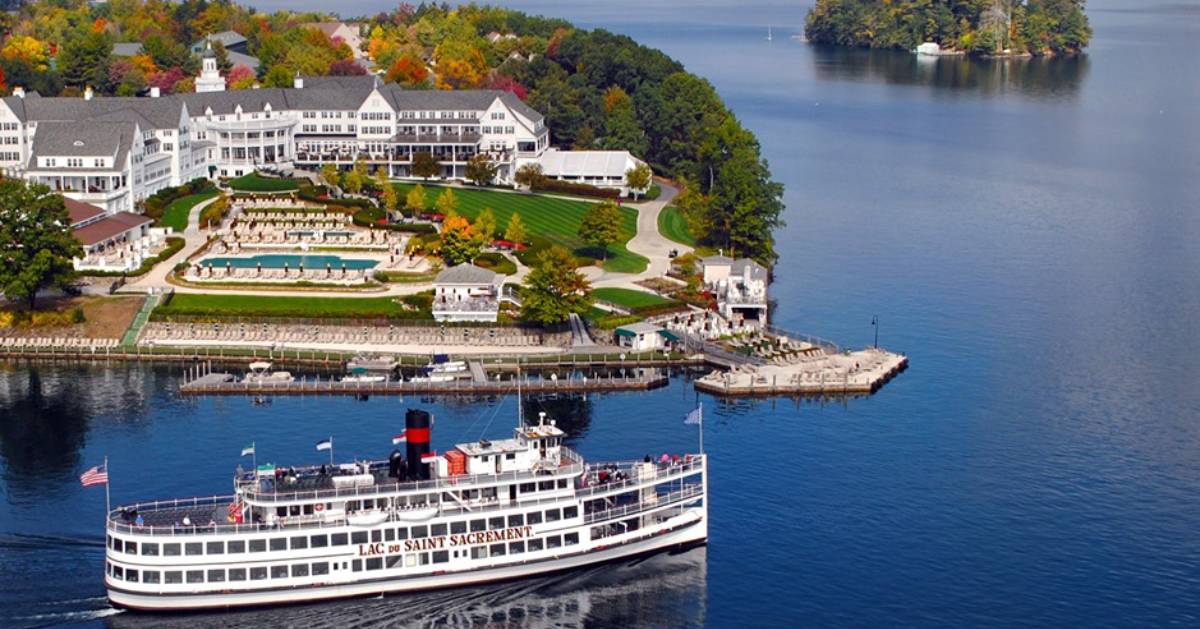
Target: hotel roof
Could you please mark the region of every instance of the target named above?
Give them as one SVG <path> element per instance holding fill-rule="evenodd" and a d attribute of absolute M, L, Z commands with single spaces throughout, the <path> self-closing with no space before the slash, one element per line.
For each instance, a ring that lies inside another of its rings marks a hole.
<path fill-rule="evenodd" d="M 75 226 L 105 214 L 106 212 L 103 208 L 87 203 L 64 197 L 64 204 L 69 214 L 71 225 Z"/>

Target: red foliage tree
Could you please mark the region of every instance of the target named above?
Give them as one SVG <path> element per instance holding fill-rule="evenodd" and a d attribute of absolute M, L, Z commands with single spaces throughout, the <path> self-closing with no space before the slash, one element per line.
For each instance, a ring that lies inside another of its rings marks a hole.
<path fill-rule="evenodd" d="M 331 63 L 329 69 L 329 75 L 338 76 L 359 76 L 367 74 L 367 70 L 359 63 L 353 59 L 341 59 Z"/>
<path fill-rule="evenodd" d="M 386 82 L 401 83 L 407 85 L 422 85 L 428 81 L 429 73 L 424 61 L 414 55 L 406 54 L 395 61 L 389 69 L 385 77 Z"/>
<path fill-rule="evenodd" d="M 489 89 L 501 90 L 510 92 L 517 96 L 520 100 L 525 101 L 528 94 L 528 91 L 526 87 L 511 77 L 500 73 L 494 73 L 488 80 L 486 86 Z"/>

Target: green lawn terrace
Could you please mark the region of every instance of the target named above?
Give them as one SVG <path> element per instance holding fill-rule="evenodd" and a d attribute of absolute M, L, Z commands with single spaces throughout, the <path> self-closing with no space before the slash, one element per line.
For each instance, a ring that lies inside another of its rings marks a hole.
<path fill-rule="evenodd" d="M 268 177 L 256 172 L 229 180 L 227 183 L 230 188 L 236 192 L 265 193 L 269 194 L 294 192 L 299 190 L 301 182 L 295 179 Z"/>
<path fill-rule="evenodd" d="M 497 230 L 502 235 L 513 213 L 519 213 L 529 235 L 530 246 L 517 256 L 527 265 L 534 263 L 539 252 L 554 244 L 563 246 L 572 252 L 584 264 L 592 264 L 604 257 L 601 252 L 583 242 L 577 235 L 583 216 L 594 202 L 540 195 L 474 188 L 453 187 L 458 202 L 457 212 L 473 221 L 484 208 L 491 208 L 496 218 Z M 637 210 L 621 206 L 621 241 L 609 247 L 607 259 L 603 261 L 603 268 L 610 272 L 635 273 L 645 271 L 649 261 L 644 257 L 629 251 L 625 246 L 636 233 Z M 446 187 L 421 184 L 425 187 L 427 208 L 433 208 L 438 197 Z M 403 198 L 416 184 L 400 183 L 394 185 Z"/>

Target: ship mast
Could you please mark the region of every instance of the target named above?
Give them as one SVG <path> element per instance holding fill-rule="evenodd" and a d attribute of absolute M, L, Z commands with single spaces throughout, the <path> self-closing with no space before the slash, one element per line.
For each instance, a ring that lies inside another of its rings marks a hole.
<path fill-rule="evenodd" d="M 517 378 L 517 389 L 518 397 L 517 395 L 518 409 L 518 427 L 523 429 L 523 410 L 521 388 L 520 357 L 518 357 L 516 376 Z"/>

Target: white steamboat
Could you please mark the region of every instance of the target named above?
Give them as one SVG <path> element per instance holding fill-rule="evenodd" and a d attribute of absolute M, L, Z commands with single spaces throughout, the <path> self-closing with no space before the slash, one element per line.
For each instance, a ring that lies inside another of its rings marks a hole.
<path fill-rule="evenodd" d="M 565 433 L 543 415 L 537 425 L 520 425 L 511 439 L 465 443 L 439 456 L 429 452 L 430 415 L 417 409 L 406 415 L 407 458 L 396 450 L 388 461 L 281 469 L 265 467 L 236 476 L 234 495 L 141 503 L 112 510 L 107 521 L 105 580 L 110 602 L 117 607 L 160 611 L 191 610 L 294 603 L 352 597 L 373 596 L 479 584 L 568 570 L 638 555 L 702 544 L 707 540 L 706 456 L 700 455 L 590 464 L 561 443 Z"/>

